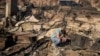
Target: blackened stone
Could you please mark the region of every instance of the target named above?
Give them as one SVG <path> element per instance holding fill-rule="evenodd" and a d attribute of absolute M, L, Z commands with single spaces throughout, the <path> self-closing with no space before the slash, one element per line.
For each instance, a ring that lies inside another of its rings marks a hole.
<path fill-rule="evenodd" d="M 100 38 L 98 38 L 92 46 L 91 49 L 96 51 L 100 51 Z"/>
<path fill-rule="evenodd" d="M 79 49 L 86 49 L 90 47 L 90 39 L 87 37 L 75 34 L 74 34 L 72 35 L 71 36 L 71 45 L 72 49 L 76 50 Z"/>
<path fill-rule="evenodd" d="M 6 48 L 13 46 L 15 43 L 12 36 L 7 36 L 6 44 L 5 47 L 6 45 L 5 49 Z M 10 44 L 9 45 L 9 43 L 10 43 Z"/>
<path fill-rule="evenodd" d="M 19 53 L 20 55 L 20 52 L 24 51 L 28 48 L 30 47 L 30 43 L 24 43 L 22 44 L 17 44 L 8 48 L 3 51 L 3 55 L 4 54 L 8 56 L 11 56 Z M 30 49 L 29 51 L 31 51 Z M 23 54 L 22 52 L 21 54 Z"/>

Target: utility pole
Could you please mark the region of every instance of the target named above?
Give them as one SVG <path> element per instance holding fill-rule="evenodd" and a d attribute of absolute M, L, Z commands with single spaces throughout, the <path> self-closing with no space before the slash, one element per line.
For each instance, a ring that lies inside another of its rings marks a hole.
<path fill-rule="evenodd" d="M 9 17 L 11 14 L 11 0 L 6 0 L 6 7 L 5 12 L 6 10 L 5 14 L 5 17 Z"/>

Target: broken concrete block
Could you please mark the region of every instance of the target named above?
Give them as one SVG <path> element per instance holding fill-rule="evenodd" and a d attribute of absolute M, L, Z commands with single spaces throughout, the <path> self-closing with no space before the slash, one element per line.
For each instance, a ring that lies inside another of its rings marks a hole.
<path fill-rule="evenodd" d="M 17 43 L 30 43 L 30 41 L 28 37 L 26 36 L 18 36 L 17 39 L 18 40 Z"/>
<path fill-rule="evenodd" d="M 94 0 L 92 1 L 88 1 L 91 3 L 92 7 L 96 8 L 99 12 L 100 10 L 99 11 L 100 8 L 100 1 L 98 0 Z"/>
<path fill-rule="evenodd" d="M 85 17 L 77 17 L 77 20 L 84 22 L 88 22 L 88 19 Z"/>
<path fill-rule="evenodd" d="M 51 20 L 54 15 L 53 13 L 46 11 L 44 11 L 44 15 L 43 16 L 47 19 Z"/>
<path fill-rule="evenodd" d="M 43 34 L 42 36 L 38 36 L 37 40 L 39 40 L 45 37 L 44 36 Z"/>
<path fill-rule="evenodd" d="M 69 6 L 61 6 L 61 9 L 59 10 L 63 11 L 67 11 L 71 9 L 71 7 Z"/>
<path fill-rule="evenodd" d="M 41 0 L 43 1 L 37 0 L 30 0 L 31 3 L 36 7 L 52 7 L 60 5 L 59 4 L 59 0 L 52 0 L 54 1 L 48 0 Z"/>
<path fill-rule="evenodd" d="M 30 17 L 30 18 L 24 21 L 29 22 L 27 21 L 32 22 L 39 22 L 38 18 L 37 20 L 33 15 L 31 16 Z"/>
<path fill-rule="evenodd" d="M 30 30 L 40 31 L 41 27 L 42 26 L 38 24 L 38 25 L 33 24 L 35 23 L 29 22 L 25 22 L 21 23 L 19 27 L 23 28 L 22 29 L 22 31 L 32 31 Z"/>
<path fill-rule="evenodd" d="M 63 14 L 59 15 L 61 14 L 59 14 L 55 15 L 52 19 L 52 21 L 48 22 L 50 26 L 51 25 L 52 25 L 58 22 L 61 22 L 63 19 L 64 14 L 63 16 Z"/>
<path fill-rule="evenodd" d="M 41 28 L 41 25 L 33 25 L 33 28 L 34 30 L 39 32 Z"/>
<path fill-rule="evenodd" d="M 22 27 L 18 26 L 20 27 L 16 27 L 8 31 L 8 32 L 12 33 L 17 32 L 22 32 Z"/>
<path fill-rule="evenodd" d="M 24 31 L 28 31 L 33 30 L 33 26 L 32 23 L 28 22 L 24 22 L 26 23 L 21 24 L 21 26 L 23 30 Z"/>
<path fill-rule="evenodd" d="M 31 43 L 30 39 L 34 38 L 34 37 L 38 35 L 31 33 L 33 32 L 15 32 L 14 35 L 14 37 L 12 38 L 17 39 L 16 43 Z"/>
<path fill-rule="evenodd" d="M 36 15 L 42 12 L 41 9 L 36 8 L 32 8 L 32 14 L 35 15 Z"/>
<path fill-rule="evenodd" d="M 29 22 L 39 22 L 39 20 L 38 20 L 33 16 L 31 16 L 22 21 L 19 21 L 18 24 L 17 22 L 15 26 L 18 26 L 24 23 Z"/>
<path fill-rule="evenodd" d="M 49 29 L 50 28 L 49 24 L 44 24 L 43 27 L 45 29 Z"/>
<path fill-rule="evenodd" d="M 51 28 L 58 28 L 62 26 L 62 22 L 55 22 L 52 26 Z"/>
<path fill-rule="evenodd" d="M 88 23 L 84 23 L 80 28 L 80 30 L 89 30 L 90 26 Z"/>
<path fill-rule="evenodd" d="M 81 52 L 80 50 L 80 55 L 85 56 L 100 56 L 95 52 L 91 52 L 89 49 L 88 51 L 82 50 Z"/>
<path fill-rule="evenodd" d="M 63 19 L 64 15 L 63 13 L 58 13 L 60 14 L 56 14 L 52 19 L 52 20 L 57 21 L 60 19 L 61 21 Z"/>
<path fill-rule="evenodd" d="M 71 39 L 71 45 L 72 49 L 76 50 L 79 49 L 85 49 L 89 48 L 91 44 L 90 43 L 90 39 L 87 37 L 75 34 L 74 35 L 70 35 L 72 36 Z"/>
<path fill-rule="evenodd" d="M 20 21 L 14 25 L 17 27 L 26 21 Z"/>
<path fill-rule="evenodd" d="M 96 24 L 95 27 L 96 31 L 99 31 L 100 33 L 100 24 Z"/>
<path fill-rule="evenodd" d="M 79 23 L 77 23 L 70 21 L 69 23 L 68 21 L 68 26 L 72 27 L 77 28 L 79 27 Z"/>
<path fill-rule="evenodd" d="M 54 23 L 60 22 L 63 20 L 61 19 L 56 19 L 52 21 L 51 21 L 48 23 L 50 26 L 56 24 Z"/>
<path fill-rule="evenodd" d="M 50 20 L 49 25 L 53 25 L 56 21 L 51 21 Z"/>
<path fill-rule="evenodd" d="M 16 31 L 22 31 L 22 29 L 20 30 L 20 27 L 15 27 L 12 29 L 7 31 L 11 33 Z"/>
<path fill-rule="evenodd" d="M 78 32 L 80 27 L 79 28 L 79 24 L 71 21 L 69 21 L 66 27 L 70 30 L 68 30 L 70 34 L 71 33 L 75 33 Z"/>
<path fill-rule="evenodd" d="M 97 38 L 97 39 L 93 45 L 92 45 L 91 49 L 95 51 L 100 51 L 100 38 Z"/>
<path fill-rule="evenodd" d="M 71 50 L 68 50 L 63 53 L 67 54 L 64 56 L 80 56 L 80 54 L 75 51 Z"/>

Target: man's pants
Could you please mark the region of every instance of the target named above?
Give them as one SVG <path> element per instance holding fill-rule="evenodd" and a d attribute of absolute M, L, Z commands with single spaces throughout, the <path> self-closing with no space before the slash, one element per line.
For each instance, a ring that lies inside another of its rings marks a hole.
<path fill-rule="evenodd" d="M 58 45 L 60 43 L 60 39 L 59 39 L 55 37 L 51 37 L 52 42 L 56 45 Z"/>

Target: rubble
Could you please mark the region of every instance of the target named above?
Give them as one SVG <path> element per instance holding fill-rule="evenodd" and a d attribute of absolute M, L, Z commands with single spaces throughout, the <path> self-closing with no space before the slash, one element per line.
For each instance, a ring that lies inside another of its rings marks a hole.
<path fill-rule="evenodd" d="M 46 19 L 52 20 L 52 19 L 55 15 L 57 13 L 53 13 L 56 11 L 51 12 L 53 11 L 44 11 L 44 17 L 46 17 Z"/>
<path fill-rule="evenodd" d="M 33 0 L 35 1 L 31 0 L 29 1 L 36 7 L 52 7 L 60 5 L 59 4 L 59 0 L 55 0 L 51 1 L 52 0 L 45 0 L 39 1 L 41 0 Z"/>
<path fill-rule="evenodd" d="M 95 51 L 99 51 L 100 47 L 99 49 L 99 39 L 100 41 L 99 37 L 92 46 L 91 49 Z"/>
<path fill-rule="evenodd" d="M 6 42 L 4 41 L 8 40 L 4 37 L 6 36 L 0 36 L 0 50 L 5 48 L 5 46 Z"/>
<path fill-rule="evenodd" d="M 80 56 L 80 54 L 79 54 L 75 51 L 71 50 L 67 50 L 66 52 L 66 56 L 68 55 L 69 56 Z"/>
<path fill-rule="evenodd" d="M 3 56 L 100 56 L 100 52 L 99 48 L 100 44 L 99 41 L 100 43 L 99 37 L 100 39 L 100 29 L 99 31 L 100 26 L 100 22 L 99 15 L 100 17 L 99 6 L 99 0 L 98 1 L 94 0 L 93 1 L 87 0 L 74 0 L 70 2 L 74 2 L 71 4 L 67 5 L 63 3 L 65 5 L 61 5 L 59 0 L 41 0 L 43 1 L 37 0 L 18 0 L 18 4 L 17 4 L 19 12 L 18 10 L 18 15 L 14 15 L 10 17 L 0 19 L 0 55 Z M 70 38 L 64 45 L 55 47 L 50 39 L 50 38 L 52 34 L 55 30 L 56 29 L 61 28 L 63 24 L 66 24 L 66 30 L 67 34 L 66 36 Z M 69 1 L 66 1 L 67 4 Z M 76 5 L 73 5 L 74 4 Z M 21 20 L 18 20 L 19 19 Z"/>
<path fill-rule="evenodd" d="M 41 9 L 37 8 L 32 8 L 31 11 L 32 9 L 32 14 L 35 15 L 37 15 L 41 13 L 42 12 Z"/>
<path fill-rule="evenodd" d="M 93 51 L 85 51 L 83 50 L 79 52 L 81 55 L 86 56 L 98 56 L 98 54 L 96 53 L 91 52 Z"/>
<path fill-rule="evenodd" d="M 93 7 L 97 8 L 98 11 L 100 11 L 100 6 L 99 8 L 100 4 L 99 5 L 100 1 L 94 0 L 95 1 L 91 1 L 92 8 Z"/>
<path fill-rule="evenodd" d="M 87 37 L 74 34 L 75 35 L 71 35 L 74 36 L 70 38 L 72 38 L 71 42 L 72 41 L 71 43 L 72 47 L 74 50 L 81 49 L 87 49 L 91 46 L 90 41 L 91 40 Z"/>
<path fill-rule="evenodd" d="M 30 18 L 25 20 L 25 21 L 34 22 L 39 22 L 38 18 L 37 20 L 33 15 L 31 16 L 30 17 Z"/>
<path fill-rule="evenodd" d="M 24 44 L 18 44 L 5 50 L 3 53 L 7 55 L 12 55 L 12 54 L 17 52 L 21 50 L 22 49 L 26 49 L 29 45 L 30 44 L 26 44 L 22 43 Z M 15 50 L 16 50 L 16 51 L 15 52 Z"/>

